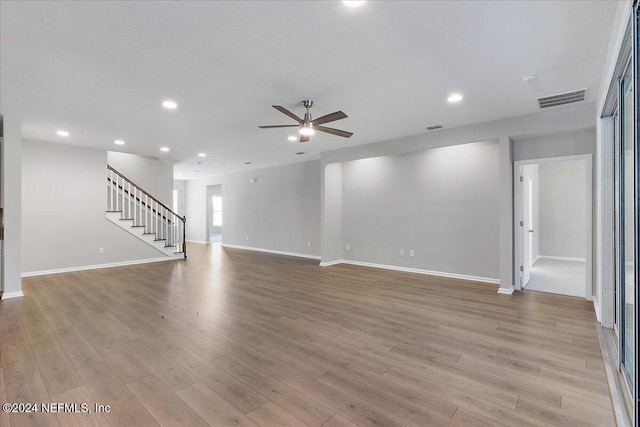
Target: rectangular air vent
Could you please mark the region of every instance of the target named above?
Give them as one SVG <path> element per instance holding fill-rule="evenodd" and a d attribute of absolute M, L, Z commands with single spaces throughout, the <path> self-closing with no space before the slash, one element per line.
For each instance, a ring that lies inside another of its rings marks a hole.
<path fill-rule="evenodd" d="M 578 102 L 584 101 L 586 94 L 586 89 L 578 90 L 559 94 L 540 98 L 538 98 L 539 106 L 541 108 L 545 108 L 568 104 Z"/>
<path fill-rule="evenodd" d="M 441 129 L 444 127 L 441 125 L 433 125 L 431 126 L 427 126 L 426 129 L 430 131 Z"/>

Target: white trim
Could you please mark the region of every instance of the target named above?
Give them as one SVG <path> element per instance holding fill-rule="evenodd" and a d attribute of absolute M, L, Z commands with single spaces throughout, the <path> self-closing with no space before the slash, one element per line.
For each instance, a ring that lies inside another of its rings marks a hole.
<path fill-rule="evenodd" d="M 160 258 L 137 260 L 103 264 L 93 265 L 73 267 L 57 269 L 28 272 L 23 272 L 21 277 L 28 277 L 62 273 L 80 271 L 116 267 L 149 263 L 185 259 L 182 257 L 164 257 Z"/>
<path fill-rule="evenodd" d="M 519 178 L 522 174 L 522 169 L 523 165 L 548 163 L 575 160 L 580 160 L 585 162 L 585 175 L 586 203 L 585 210 L 587 218 L 587 224 L 585 232 L 587 237 L 585 250 L 587 255 L 585 259 L 573 258 L 560 258 L 564 260 L 585 261 L 585 298 L 588 299 L 594 294 L 593 285 L 593 274 L 592 270 L 593 256 L 593 248 L 592 246 L 594 221 L 598 219 L 593 217 L 593 203 L 594 199 L 593 176 L 593 163 L 592 154 L 575 155 L 514 161 L 513 173 L 514 191 L 513 208 L 514 212 L 513 225 L 514 238 L 513 241 L 515 249 L 513 264 L 515 286 L 518 291 L 521 288 L 520 283 L 522 278 L 522 274 L 519 270 L 519 266 L 523 265 L 522 260 L 522 248 L 523 244 L 522 231 L 519 222 L 522 218 L 522 189 L 520 185 Z M 547 258 L 541 254 L 539 258 Z M 559 257 L 548 258 L 551 259 L 559 259 Z"/>
<path fill-rule="evenodd" d="M 514 286 L 512 286 L 508 288 L 504 288 L 500 287 L 497 292 L 499 294 L 501 294 L 510 295 L 514 293 Z"/>
<path fill-rule="evenodd" d="M 537 164 L 558 162 L 562 161 L 583 160 L 592 160 L 592 156 L 591 152 L 586 154 L 572 155 L 546 158 L 532 159 L 524 160 L 520 160 L 514 161 L 516 166 L 523 165 Z"/>
<path fill-rule="evenodd" d="M 340 259 L 338 260 L 331 261 L 325 262 L 320 262 L 319 266 L 324 267 L 326 267 L 339 264 L 344 263 L 344 260 Z"/>
<path fill-rule="evenodd" d="M 220 246 L 227 248 L 246 250 L 253 251 L 262 252 L 281 255 L 303 258 L 319 260 L 321 259 L 320 256 L 298 253 L 289 252 L 260 248 L 243 246 L 237 245 L 227 244 L 223 244 Z"/>
<path fill-rule="evenodd" d="M 321 266 L 333 265 L 340 263 L 355 265 L 360 266 L 378 268 L 413 273 L 429 275 L 456 279 L 480 282 L 495 284 L 499 284 L 499 279 L 481 277 L 477 276 L 465 275 L 454 273 L 436 271 L 412 268 L 380 264 L 343 259 L 336 261 L 332 261 L 325 263 L 321 263 Z"/>
<path fill-rule="evenodd" d="M 540 254 L 539 259 L 542 259 L 554 260 L 563 261 L 582 262 L 586 262 L 585 258 L 566 257 L 556 256 L 541 255 Z"/>
<path fill-rule="evenodd" d="M 539 254 L 532 262 L 531 264 L 532 266 L 536 264 L 541 258 L 541 257 Z"/>
<path fill-rule="evenodd" d="M 13 292 L 5 293 L 1 296 L 3 300 L 8 299 L 20 297 L 23 297 L 24 295 L 25 294 L 21 291 L 17 291 Z"/>
<path fill-rule="evenodd" d="M 211 242 L 207 241 L 191 240 L 186 240 L 187 243 L 205 244 L 209 244 Z"/>
<path fill-rule="evenodd" d="M 590 300 L 594 303 L 593 304 L 595 313 L 597 321 L 601 323 L 603 323 L 601 321 L 600 306 L 598 300 L 593 296 L 592 296 L 585 299 Z"/>

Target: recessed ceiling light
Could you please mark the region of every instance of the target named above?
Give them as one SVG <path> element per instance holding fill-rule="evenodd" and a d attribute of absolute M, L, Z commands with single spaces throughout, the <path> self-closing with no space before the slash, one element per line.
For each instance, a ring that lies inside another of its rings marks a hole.
<path fill-rule="evenodd" d="M 343 0 L 343 4 L 348 7 L 351 8 L 356 8 L 362 6 L 365 2 L 365 0 Z"/>
<path fill-rule="evenodd" d="M 116 140 L 113 142 L 117 145 L 124 145 L 125 143 L 125 141 L 121 140 Z"/>
<path fill-rule="evenodd" d="M 164 108 L 172 110 L 177 108 L 178 106 L 176 102 L 171 100 L 165 100 L 161 103 Z"/>
<path fill-rule="evenodd" d="M 200 153 L 198 153 L 199 158 L 200 157 L 204 157 L 203 158 L 207 156 L 207 154 L 202 152 Z"/>
<path fill-rule="evenodd" d="M 199 173 L 201 171 L 199 170 L 194 170 L 195 173 Z"/>
<path fill-rule="evenodd" d="M 177 176 L 179 176 L 179 177 L 184 175 L 182 173 L 178 173 Z"/>
<path fill-rule="evenodd" d="M 58 136 L 64 137 L 68 137 L 70 135 L 68 131 L 64 130 L 59 130 L 56 132 Z"/>
<path fill-rule="evenodd" d="M 169 152 L 170 150 L 170 148 L 168 147 L 162 147 L 159 149 L 163 152 Z"/>
<path fill-rule="evenodd" d="M 303 155 L 307 153 L 303 152 L 297 152 L 294 154 L 299 155 Z"/>
<path fill-rule="evenodd" d="M 537 78 L 537 74 L 535 73 L 527 73 L 522 76 L 522 80 L 525 82 L 528 82 Z"/>
<path fill-rule="evenodd" d="M 247 162 L 243 163 L 246 165 L 250 165 L 254 162 Z"/>
<path fill-rule="evenodd" d="M 456 103 L 461 101 L 463 98 L 461 94 L 457 93 L 453 93 L 447 98 L 448 102 L 452 103 Z"/>
<path fill-rule="evenodd" d="M 292 142 L 296 141 L 299 139 L 296 136 L 292 135 L 290 136 L 288 136 L 288 140 Z"/>

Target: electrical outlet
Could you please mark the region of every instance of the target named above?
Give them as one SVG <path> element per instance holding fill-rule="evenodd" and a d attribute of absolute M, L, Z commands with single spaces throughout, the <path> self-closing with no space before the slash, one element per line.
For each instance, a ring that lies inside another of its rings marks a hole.
<path fill-rule="evenodd" d="M 402 249 L 399 251 L 400 255 L 400 256 L 404 256 L 405 254 L 404 250 Z"/>
<path fill-rule="evenodd" d="M 415 253 L 414 250 L 410 250 L 409 252 L 409 256 L 412 257 L 414 257 Z"/>
<path fill-rule="evenodd" d="M 350 250 L 350 246 L 351 245 L 347 244 L 346 243 L 345 248 L 348 252 Z"/>
<path fill-rule="evenodd" d="M 99 248 L 99 254 L 104 254 L 104 248 Z"/>
<path fill-rule="evenodd" d="M 312 246 L 312 242 L 310 240 L 307 242 L 307 246 L 310 247 Z"/>

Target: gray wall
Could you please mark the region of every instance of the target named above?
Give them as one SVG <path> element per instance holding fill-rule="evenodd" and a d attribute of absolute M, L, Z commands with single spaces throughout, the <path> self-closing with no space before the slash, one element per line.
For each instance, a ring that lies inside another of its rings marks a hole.
<path fill-rule="evenodd" d="M 107 151 L 98 149 L 44 142 L 24 141 L 22 152 L 22 273 L 157 258 L 162 257 L 159 252 L 105 219 L 106 201 L 106 175 Z M 105 248 L 105 254 L 99 254 L 99 248 Z"/>
<path fill-rule="evenodd" d="M 172 208 L 173 172 L 173 165 L 154 158 L 125 153 L 108 151 L 108 162 L 110 165 L 136 184 L 169 207 Z"/>
<path fill-rule="evenodd" d="M 342 230 L 343 200 L 342 190 L 343 170 L 342 163 L 326 164 L 322 171 L 322 180 L 324 184 L 322 187 L 322 227 L 323 231 L 322 236 L 322 261 L 326 263 L 340 260 L 345 256 L 343 252 Z"/>
<path fill-rule="evenodd" d="M 587 217 L 585 210 L 586 200 L 585 181 L 586 177 L 585 162 L 577 160 L 562 162 L 544 163 L 539 165 L 539 240 L 541 256 L 551 256 L 577 258 L 585 259 L 586 236 L 585 232 Z"/>
<path fill-rule="evenodd" d="M 318 256 L 320 255 L 320 161 L 311 161 L 220 176 L 188 181 L 186 189 L 187 193 L 187 237 L 189 241 L 207 242 L 209 237 L 207 216 L 210 198 L 206 187 L 221 184 L 224 203 L 224 222 L 223 243 L 228 244 Z M 307 246 L 308 241 L 312 241 L 312 246 Z M 251 183 L 253 177 L 257 182 Z"/>
<path fill-rule="evenodd" d="M 344 257 L 351 260 L 414 268 L 494 279 L 499 278 L 499 146 L 497 140 L 431 149 L 408 154 L 364 159 L 343 163 L 342 178 L 342 240 L 351 247 Z M 415 250 L 415 257 L 410 257 L 409 250 Z M 406 252 L 400 257 L 400 249 Z"/>

